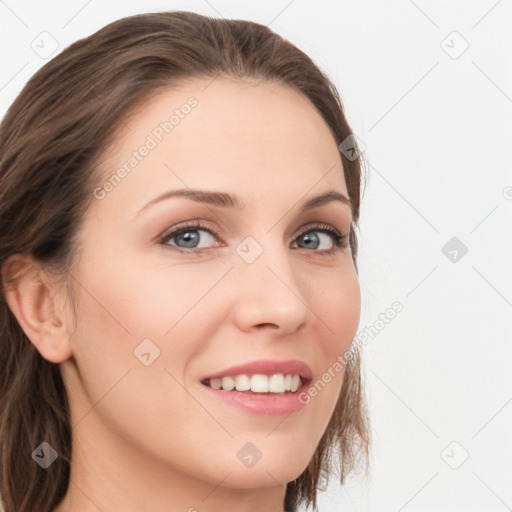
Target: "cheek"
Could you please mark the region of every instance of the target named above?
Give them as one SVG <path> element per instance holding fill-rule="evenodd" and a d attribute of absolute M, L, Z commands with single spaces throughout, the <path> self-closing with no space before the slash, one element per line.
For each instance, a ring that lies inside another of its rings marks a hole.
<path fill-rule="evenodd" d="M 95 418 L 100 417 L 102 423 L 135 446 L 141 447 L 158 458 L 163 456 L 159 450 L 166 446 L 176 460 L 186 460 L 194 447 L 182 440 L 189 438 L 191 425 L 196 425 L 199 430 L 205 432 L 212 428 L 211 419 L 183 386 L 189 362 L 200 349 L 205 327 L 198 319 L 210 311 L 209 302 L 199 300 L 218 279 L 210 273 L 209 277 L 195 273 L 193 282 L 190 274 L 174 270 L 168 283 L 161 279 L 163 272 L 160 268 L 158 278 L 148 271 L 130 272 L 122 264 L 106 269 L 96 265 L 96 272 L 82 275 L 81 280 L 88 287 L 80 294 L 77 329 L 72 341 L 80 378 L 74 382 L 73 404 L 76 418 L 85 418 L 81 427 L 84 431 L 96 429 Z M 144 358 L 139 346 L 144 346 L 144 353 L 149 352 L 150 360 L 157 356 L 149 365 L 143 364 Z M 161 444 L 155 443 L 155 439 L 161 439 Z M 94 414 L 89 414 L 93 405 Z"/>
<path fill-rule="evenodd" d="M 357 332 L 360 318 L 360 288 L 357 274 L 348 268 L 347 271 L 341 272 L 337 278 L 324 280 L 325 284 L 315 295 L 315 303 L 313 311 L 319 316 L 318 323 L 319 329 L 323 329 L 326 334 L 324 341 L 324 349 L 325 355 L 333 359 L 345 352 L 349 347 Z"/>
<path fill-rule="evenodd" d="M 323 348 L 324 364 L 319 379 L 326 385 L 319 384 L 319 394 L 326 395 L 319 400 L 326 400 L 324 406 L 332 411 L 337 400 L 342 384 L 345 369 L 346 355 L 357 333 L 360 319 L 360 287 L 356 271 L 346 274 L 338 281 L 333 280 L 333 283 L 323 295 L 320 311 L 324 312 L 322 319 L 326 325 L 328 334 L 324 340 Z"/>
<path fill-rule="evenodd" d="M 170 373 L 180 382 L 184 382 L 189 362 L 203 347 L 204 340 L 209 339 L 224 316 L 219 309 L 222 305 L 214 287 L 225 272 L 222 268 L 213 269 L 198 265 L 193 272 L 184 266 L 143 265 L 134 258 L 129 261 L 117 257 L 115 266 L 90 259 L 79 279 L 82 286 L 77 310 L 78 318 L 77 332 L 72 338 L 74 354 L 79 370 L 83 375 L 83 385 L 90 401 L 94 403 L 129 370 L 133 373 L 143 371 L 146 379 L 139 389 L 179 389 L 178 384 L 171 378 Z"/>
<path fill-rule="evenodd" d="M 88 268 L 95 268 L 94 273 L 89 272 L 81 278 L 88 293 L 84 293 L 84 320 L 88 323 L 109 332 L 113 337 L 112 342 L 121 337 L 128 337 L 134 347 L 145 338 L 155 337 L 165 343 L 174 333 L 180 329 L 182 324 L 197 315 L 198 306 L 202 302 L 212 303 L 211 296 L 215 296 L 214 286 L 226 271 L 222 269 L 214 269 L 204 265 L 198 265 L 191 270 L 191 265 L 166 265 L 161 258 L 156 265 L 133 257 L 124 259 L 116 258 L 116 265 L 99 264 L 95 266 L 92 262 Z M 206 309 L 200 308 L 203 316 Z"/>

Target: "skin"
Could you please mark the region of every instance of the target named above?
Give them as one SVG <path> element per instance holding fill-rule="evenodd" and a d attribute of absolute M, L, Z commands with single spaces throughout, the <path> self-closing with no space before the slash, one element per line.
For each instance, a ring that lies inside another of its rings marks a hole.
<path fill-rule="evenodd" d="M 207 375 L 229 367 L 259 359 L 298 359 L 308 363 L 317 379 L 347 350 L 358 329 L 360 310 L 360 287 L 349 247 L 337 248 L 329 235 L 307 225 L 323 222 L 348 235 L 351 221 L 350 207 L 336 200 L 299 215 L 301 202 L 331 189 L 348 196 L 339 151 L 327 124 L 306 97 L 283 85 L 216 78 L 191 81 L 160 93 L 126 119 L 116 144 L 103 156 L 104 179 L 108 179 L 144 142 L 153 129 L 193 95 L 199 103 L 109 194 L 93 201 L 79 233 L 80 247 L 72 274 L 77 281 L 77 328 L 63 287 L 44 271 L 25 272 L 8 295 L 9 305 L 32 343 L 46 360 L 59 363 L 70 401 L 74 441 L 69 491 L 56 512 L 170 511 L 209 512 L 230 510 L 283 512 L 286 483 L 296 479 L 306 468 L 329 421 L 341 389 L 342 371 L 304 408 L 287 416 L 256 415 L 212 399 L 199 381 Z M 198 203 L 188 198 L 173 198 L 157 203 L 136 216 L 141 207 L 165 191 L 188 187 L 237 194 L 246 205 L 243 211 Z M 218 234 L 196 231 L 203 253 L 179 252 L 177 245 L 187 246 L 180 236 L 159 246 L 159 235 L 168 233 L 173 226 L 198 219 L 208 223 Z M 253 237 L 264 250 L 254 262 L 248 263 L 234 250 L 247 235 Z M 134 355 L 134 350 L 147 337 L 160 348 L 160 356 L 146 367 Z M 239 461 L 236 453 L 249 441 L 262 453 L 262 458 L 250 469 Z M 38 263 L 22 256 L 13 259 L 12 270 L 20 271 Z M 301 234 L 312 231 L 319 237 L 320 247 L 308 245 Z"/>

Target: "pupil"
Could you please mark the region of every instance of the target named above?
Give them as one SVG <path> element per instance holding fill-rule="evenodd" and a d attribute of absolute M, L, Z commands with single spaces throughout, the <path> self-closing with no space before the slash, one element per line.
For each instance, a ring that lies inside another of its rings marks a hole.
<path fill-rule="evenodd" d="M 319 245 L 319 239 L 318 235 L 309 233 L 306 233 L 304 236 L 304 241 L 309 242 L 313 242 L 313 247 L 316 249 Z"/>
<path fill-rule="evenodd" d="M 180 237 L 184 237 L 184 239 L 189 239 L 184 241 L 187 245 L 184 247 L 190 248 L 194 248 L 194 242 L 198 242 L 198 237 L 197 233 L 191 232 L 186 232 L 179 235 L 177 236 Z"/>

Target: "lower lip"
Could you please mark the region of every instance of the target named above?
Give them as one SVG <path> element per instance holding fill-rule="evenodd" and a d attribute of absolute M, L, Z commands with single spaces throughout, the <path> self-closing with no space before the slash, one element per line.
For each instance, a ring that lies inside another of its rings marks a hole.
<path fill-rule="evenodd" d="M 203 384 L 200 384 L 207 392 L 226 403 L 236 406 L 248 412 L 261 415 L 285 415 L 299 410 L 306 405 L 299 401 L 299 396 L 309 388 L 309 382 L 305 382 L 296 392 L 286 395 L 279 396 L 272 394 L 252 394 L 236 391 L 217 390 Z"/>

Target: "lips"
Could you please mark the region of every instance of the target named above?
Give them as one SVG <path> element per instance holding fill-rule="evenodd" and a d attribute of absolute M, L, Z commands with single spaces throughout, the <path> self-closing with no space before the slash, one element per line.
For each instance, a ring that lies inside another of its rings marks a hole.
<path fill-rule="evenodd" d="M 200 380 L 203 381 L 214 378 L 220 378 L 230 376 L 235 376 L 243 374 L 250 376 L 256 374 L 272 375 L 277 374 L 298 374 L 303 382 L 311 380 L 313 376 L 311 368 L 305 363 L 298 360 L 288 360 L 284 361 L 272 360 L 258 360 L 241 365 L 235 366 L 207 375 Z"/>

